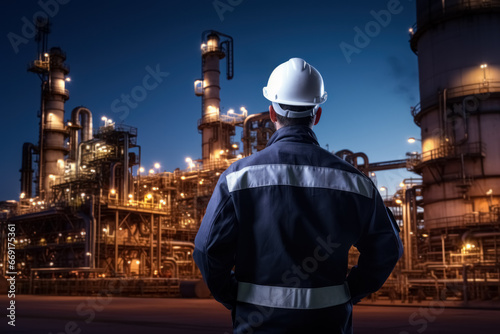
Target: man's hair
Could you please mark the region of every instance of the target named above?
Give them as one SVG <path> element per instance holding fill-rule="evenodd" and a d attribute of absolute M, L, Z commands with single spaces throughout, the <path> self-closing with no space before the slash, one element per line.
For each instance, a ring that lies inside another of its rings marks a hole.
<path fill-rule="evenodd" d="M 313 125 L 314 120 L 314 116 L 309 116 L 298 118 L 291 118 L 285 117 L 276 113 L 277 120 L 282 127 L 297 125 L 302 125 L 310 127 Z M 280 104 L 280 107 L 285 110 L 295 111 L 299 112 L 302 111 L 306 111 L 311 109 L 315 106 L 297 106 L 282 104 Z"/>

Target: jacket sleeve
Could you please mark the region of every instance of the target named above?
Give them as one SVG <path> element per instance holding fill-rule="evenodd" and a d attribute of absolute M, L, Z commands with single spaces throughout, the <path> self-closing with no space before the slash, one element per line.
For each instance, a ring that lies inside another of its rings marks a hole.
<path fill-rule="evenodd" d="M 216 300 L 220 302 L 228 309 L 232 309 L 236 303 L 237 287 L 237 282 L 232 271 L 235 261 L 235 254 L 237 234 L 237 221 L 232 200 L 226 183 L 224 172 L 219 179 L 213 194 L 210 200 L 199 230 L 195 239 L 195 249 L 193 253 L 193 257 L 209 289 Z"/>
<path fill-rule="evenodd" d="M 378 290 L 384 283 L 391 273 L 403 253 L 403 246 L 399 234 L 399 228 L 390 210 L 386 208 L 380 195 L 375 189 L 374 194 L 373 208 L 371 208 L 372 215 L 368 218 L 368 222 L 364 222 L 362 233 L 355 246 L 359 250 L 360 254 L 357 265 L 352 268 L 347 278 L 351 294 L 352 302 L 356 303 L 369 294 Z"/>

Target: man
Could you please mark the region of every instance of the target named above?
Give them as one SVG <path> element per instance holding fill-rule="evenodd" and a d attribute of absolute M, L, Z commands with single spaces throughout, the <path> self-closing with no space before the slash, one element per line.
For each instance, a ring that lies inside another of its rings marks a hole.
<path fill-rule="evenodd" d="M 214 298 L 232 311 L 234 333 L 352 333 L 352 304 L 381 287 L 402 255 L 402 246 L 398 232 L 398 227 L 370 179 L 349 164 L 320 147 L 311 128 L 319 122 L 323 110 L 319 107 L 327 98 L 321 74 L 301 58 L 293 58 L 275 68 L 263 92 L 266 98 L 272 102 L 269 108 L 270 117 L 277 129 L 265 149 L 233 164 L 221 175 L 210 202 L 195 241 L 194 258 Z M 353 244 L 361 251 L 358 263 L 347 276 L 348 251 Z"/>

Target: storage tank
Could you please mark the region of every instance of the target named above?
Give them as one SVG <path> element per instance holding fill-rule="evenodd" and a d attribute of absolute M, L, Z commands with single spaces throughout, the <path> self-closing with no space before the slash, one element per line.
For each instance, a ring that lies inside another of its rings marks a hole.
<path fill-rule="evenodd" d="M 423 175 L 424 220 L 426 229 L 444 229 L 490 223 L 498 220 L 500 192 L 500 117 L 500 44 L 495 36 L 500 29 L 500 0 L 460 1 L 426 1 L 417 1 L 417 24 L 410 31 L 412 49 L 418 57 L 420 94 L 420 103 L 412 111 L 416 123 L 421 129 L 422 152 L 415 170 Z"/>

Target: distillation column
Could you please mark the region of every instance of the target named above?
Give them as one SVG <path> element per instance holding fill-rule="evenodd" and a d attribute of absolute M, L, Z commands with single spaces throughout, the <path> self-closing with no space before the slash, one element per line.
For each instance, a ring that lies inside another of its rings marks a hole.
<path fill-rule="evenodd" d="M 494 212 L 498 206 L 500 195 L 500 125 L 500 45 L 491 34 L 500 30 L 500 0 L 478 1 L 417 1 L 417 30 L 410 29 L 412 49 L 418 56 L 420 95 L 420 106 L 413 110 L 414 121 L 421 127 L 422 155 L 417 169 L 423 176 L 424 215 L 425 227 L 429 229 L 460 226 L 481 220 L 496 220 Z"/>
<path fill-rule="evenodd" d="M 202 72 L 203 78 L 195 83 L 195 94 L 202 97 L 202 116 L 198 128 L 202 135 L 202 153 L 203 163 L 206 164 L 218 159 L 223 158 L 227 151 L 231 151 L 231 136 L 234 135 L 234 125 L 225 122 L 221 116 L 220 111 L 220 60 L 224 58 L 227 52 L 228 69 L 227 78 L 232 79 L 232 38 L 226 35 L 214 31 L 204 32 L 204 35 L 201 48 L 202 52 Z M 227 39 L 221 43 L 220 37 Z"/>
<path fill-rule="evenodd" d="M 69 73 L 69 69 L 65 63 L 66 55 L 60 48 L 53 47 L 48 55 L 49 59 L 48 77 L 47 81 L 43 82 L 42 91 L 41 123 L 40 148 L 39 179 L 40 198 L 48 200 L 53 182 L 64 175 L 64 160 L 65 156 L 68 152 L 65 142 L 67 135 L 67 131 L 64 124 L 64 105 L 69 97 L 69 92 L 65 88 L 65 76 Z"/>

